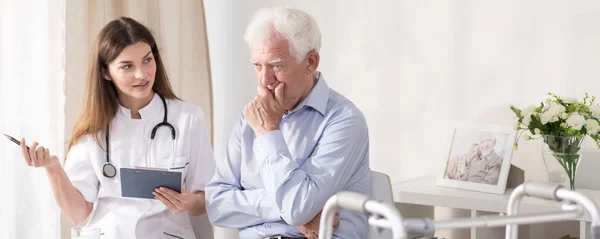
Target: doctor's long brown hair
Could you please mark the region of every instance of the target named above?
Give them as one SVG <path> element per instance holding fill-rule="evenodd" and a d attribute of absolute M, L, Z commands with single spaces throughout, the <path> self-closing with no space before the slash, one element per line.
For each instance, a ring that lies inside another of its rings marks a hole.
<path fill-rule="evenodd" d="M 67 154 L 71 147 L 86 135 L 91 134 L 96 142 L 104 149 L 104 138 L 100 139 L 99 136 L 104 134 L 109 124 L 118 111 L 118 97 L 116 89 L 111 81 L 105 80 L 104 74 L 108 72 L 108 64 L 116 58 L 126 47 L 141 41 L 147 43 L 151 48 L 156 64 L 156 68 L 155 81 L 153 87 L 153 91 L 169 99 L 178 99 L 172 90 L 155 40 L 151 32 L 144 26 L 131 18 L 121 17 L 110 22 L 101 30 L 95 43 L 92 58 L 92 64 L 90 70 L 81 110 L 73 130 L 71 138 L 68 142 Z"/>

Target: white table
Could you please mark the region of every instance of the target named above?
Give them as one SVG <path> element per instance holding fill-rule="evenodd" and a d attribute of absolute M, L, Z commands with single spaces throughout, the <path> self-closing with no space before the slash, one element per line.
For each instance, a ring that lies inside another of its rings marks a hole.
<path fill-rule="evenodd" d="M 392 184 L 392 188 L 395 202 L 400 203 L 454 208 L 471 210 L 471 217 L 477 216 L 479 211 L 492 212 L 506 212 L 509 196 L 513 189 L 507 189 L 504 195 L 485 193 L 473 191 L 436 186 L 436 176 L 428 176 Z M 519 213 L 523 213 L 546 212 L 560 210 L 560 203 L 534 198 L 527 197 L 522 200 Z M 589 239 L 590 218 L 587 214 L 580 219 L 580 239 Z M 590 190 L 578 190 L 596 202 L 600 202 L 600 191 Z M 472 239 L 476 238 L 473 227 L 471 230 Z"/>

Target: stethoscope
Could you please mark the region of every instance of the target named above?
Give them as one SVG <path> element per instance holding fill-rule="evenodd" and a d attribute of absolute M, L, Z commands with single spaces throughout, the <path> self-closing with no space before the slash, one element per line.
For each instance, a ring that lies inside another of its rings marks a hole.
<path fill-rule="evenodd" d="M 155 126 L 151 132 L 151 138 L 150 149 L 152 148 L 152 143 L 155 137 L 157 131 L 160 127 L 165 126 L 169 127 L 171 134 L 173 150 L 170 161 L 169 165 L 169 169 L 171 169 L 173 162 L 174 156 L 176 131 L 173 125 L 167 122 L 168 109 L 164 98 L 162 95 L 158 95 L 162 101 L 164 108 L 164 114 L 163 121 Z M 110 154 L 109 135 L 110 127 L 107 127 L 106 136 L 106 162 L 103 167 L 103 174 L 105 177 L 112 178 L 116 176 L 116 169 L 114 165 L 110 161 Z M 150 151 L 149 149 L 147 160 L 147 165 L 149 165 L 149 159 Z"/>

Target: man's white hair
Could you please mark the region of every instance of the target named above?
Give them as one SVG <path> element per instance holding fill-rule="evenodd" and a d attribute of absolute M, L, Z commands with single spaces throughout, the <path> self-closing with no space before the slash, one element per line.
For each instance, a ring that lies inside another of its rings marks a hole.
<path fill-rule="evenodd" d="M 256 12 L 251 22 L 247 27 L 244 36 L 245 41 L 250 45 L 264 44 L 271 35 L 275 34 L 283 39 L 288 41 L 290 53 L 294 54 L 298 62 L 302 61 L 310 51 L 319 51 L 321 46 L 321 34 L 315 19 L 303 11 L 295 9 L 279 7 L 273 8 L 263 8 Z"/>

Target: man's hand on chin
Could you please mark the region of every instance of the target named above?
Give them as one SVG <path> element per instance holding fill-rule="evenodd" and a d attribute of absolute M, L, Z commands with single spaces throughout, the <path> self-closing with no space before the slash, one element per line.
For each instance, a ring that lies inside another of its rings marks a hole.
<path fill-rule="evenodd" d="M 279 83 L 274 90 L 274 95 L 266 87 L 259 85 L 257 89 L 258 94 L 253 100 L 246 105 L 243 111 L 244 117 L 257 136 L 278 129 L 284 112 L 284 107 L 285 95 L 284 91 L 285 83 Z"/>

